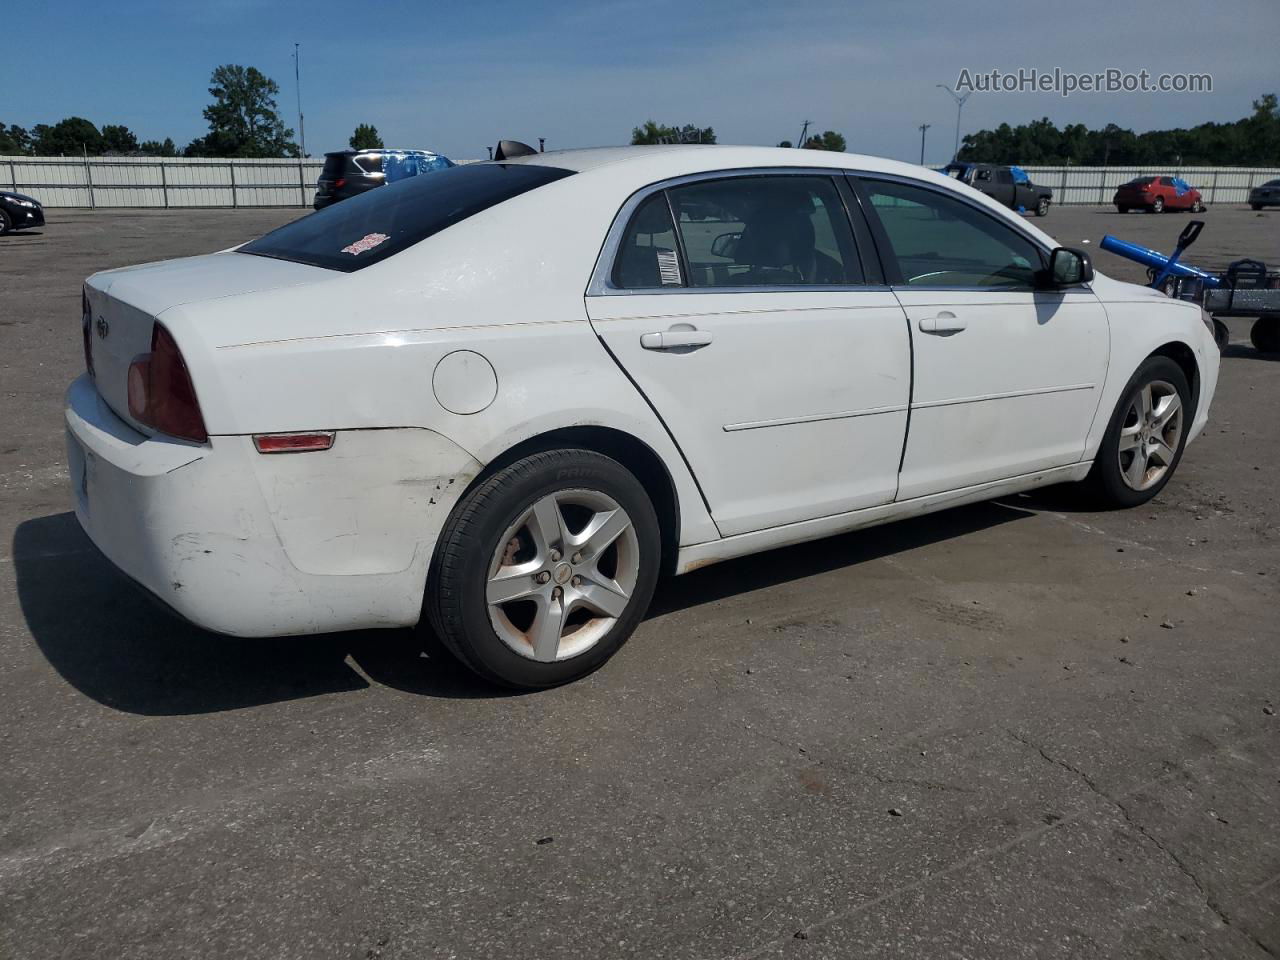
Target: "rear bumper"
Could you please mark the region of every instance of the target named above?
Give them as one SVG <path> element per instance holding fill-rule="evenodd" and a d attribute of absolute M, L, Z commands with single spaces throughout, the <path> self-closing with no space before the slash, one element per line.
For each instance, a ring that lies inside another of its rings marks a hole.
<path fill-rule="evenodd" d="M 249 437 L 213 437 L 205 446 L 136 433 L 106 406 L 88 377 L 80 377 L 68 390 L 65 413 L 69 471 L 78 519 L 92 541 L 118 568 L 186 619 L 205 629 L 236 636 L 272 636 L 413 625 L 419 619 L 427 567 L 436 538 L 451 506 L 480 465 L 449 441 L 427 430 L 339 431 L 333 450 L 322 453 L 267 456 L 257 454 Z"/>

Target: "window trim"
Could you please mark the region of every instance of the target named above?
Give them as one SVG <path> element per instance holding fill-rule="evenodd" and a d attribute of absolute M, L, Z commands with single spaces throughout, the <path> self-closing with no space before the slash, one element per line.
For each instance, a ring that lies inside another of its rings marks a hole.
<path fill-rule="evenodd" d="M 632 217 L 640 205 L 655 193 L 688 184 L 710 180 L 739 179 L 761 176 L 818 176 L 830 179 L 840 199 L 864 277 L 872 276 L 866 256 L 875 251 L 862 251 L 863 236 L 856 227 L 854 213 L 848 206 L 848 201 L 840 187 L 841 180 L 854 171 L 842 168 L 802 167 L 753 167 L 710 171 L 684 175 L 649 184 L 634 192 L 622 205 L 612 221 L 584 296 L 642 296 L 697 295 L 737 293 L 867 292 L 889 290 L 885 283 L 756 285 L 740 286 L 688 286 L 688 267 L 684 257 L 682 239 L 678 221 L 673 220 L 680 248 L 681 261 L 685 274 L 685 285 L 631 289 L 615 287 L 612 282 L 613 268 Z"/>
<path fill-rule="evenodd" d="M 896 183 L 918 188 L 946 197 L 967 206 L 981 215 L 1008 229 L 1030 244 L 1041 255 L 1041 270 L 1045 269 L 1053 248 L 1024 230 L 1019 223 L 986 209 L 980 204 L 956 191 L 948 190 L 922 180 L 896 174 L 849 170 L 847 176 L 868 220 L 877 250 L 884 265 L 886 281 L 890 289 L 917 291 L 925 290 L 932 291 L 1007 293 L 1046 292 L 1037 287 L 995 287 L 984 285 L 911 286 L 905 282 L 895 252 L 867 191 L 867 184 L 877 181 Z M 1091 290 L 1090 285 L 1083 285 L 1083 289 Z"/>

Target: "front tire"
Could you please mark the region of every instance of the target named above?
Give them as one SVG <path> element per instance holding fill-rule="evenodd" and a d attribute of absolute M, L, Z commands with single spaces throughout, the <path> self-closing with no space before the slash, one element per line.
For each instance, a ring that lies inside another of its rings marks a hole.
<path fill-rule="evenodd" d="M 1047 215 L 1049 208 L 1049 200 L 1046 198 L 1040 198 L 1035 209 L 1035 215 L 1038 217 L 1043 217 Z"/>
<path fill-rule="evenodd" d="M 1153 356 L 1144 361 L 1127 384 L 1116 407 L 1085 483 L 1096 501 L 1106 507 L 1134 507 L 1149 501 L 1161 491 L 1175 472 L 1185 446 L 1193 414 L 1191 392 L 1183 370 L 1169 357 Z"/>
<path fill-rule="evenodd" d="M 638 625 L 652 597 L 660 566 L 661 537 L 654 507 L 640 482 L 618 462 L 589 450 L 563 449 L 533 454 L 495 472 L 467 494 L 455 508 L 437 545 L 428 580 L 425 611 L 443 642 L 462 662 L 484 678 L 504 686 L 527 689 L 545 688 L 577 679 L 597 669 L 617 651 Z"/>
<path fill-rule="evenodd" d="M 0 210 L 0 236 L 8 233 L 12 227 L 12 223 L 9 217 L 5 211 Z"/>

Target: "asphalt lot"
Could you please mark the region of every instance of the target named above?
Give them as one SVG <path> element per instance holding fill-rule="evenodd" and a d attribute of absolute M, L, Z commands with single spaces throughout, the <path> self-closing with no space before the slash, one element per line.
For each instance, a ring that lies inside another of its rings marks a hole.
<path fill-rule="evenodd" d="M 296 210 L 51 211 L 44 232 L 0 239 L 0 958 L 73 958 L 744 957 L 1263 957 L 1280 955 L 1280 553 L 1279 365 L 1247 346 L 1247 324 L 1234 322 L 1210 426 L 1159 499 L 1133 512 L 1087 513 L 1059 490 L 967 508 L 712 567 L 662 585 L 653 614 L 611 664 L 583 682 L 536 695 L 496 695 L 409 631 L 261 642 L 216 638 L 176 622 L 136 594 L 90 546 L 72 517 L 62 450 L 61 391 L 80 372 L 79 280 L 96 269 L 223 248 L 298 215 Z M 1215 206 L 1190 261 L 1216 267 L 1246 254 L 1280 265 L 1280 213 Z M 1187 218 L 1068 207 L 1036 222 L 1070 245 L 1108 233 L 1167 250 Z M 1099 270 L 1140 280 L 1140 268 L 1099 252 Z"/>

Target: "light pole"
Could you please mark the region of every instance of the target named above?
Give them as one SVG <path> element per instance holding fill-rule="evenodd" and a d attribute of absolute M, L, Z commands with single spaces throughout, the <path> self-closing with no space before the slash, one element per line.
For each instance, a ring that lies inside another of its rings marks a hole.
<path fill-rule="evenodd" d="M 931 124 L 925 123 L 920 125 L 921 136 L 920 165 L 923 166 L 925 161 L 925 135 Z"/>
<path fill-rule="evenodd" d="M 295 63 L 295 79 L 297 98 L 300 150 L 302 156 L 306 157 L 304 119 L 301 104 L 300 81 L 300 43 L 295 42 L 295 51 L 294 55 Z"/>
<path fill-rule="evenodd" d="M 961 111 L 968 98 L 972 95 L 972 90 L 962 96 L 957 93 L 945 84 L 936 84 L 936 86 L 942 88 L 947 91 L 952 98 L 956 101 L 957 107 L 957 113 L 955 147 L 953 154 L 953 161 L 958 155 L 960 136 Z"/>

